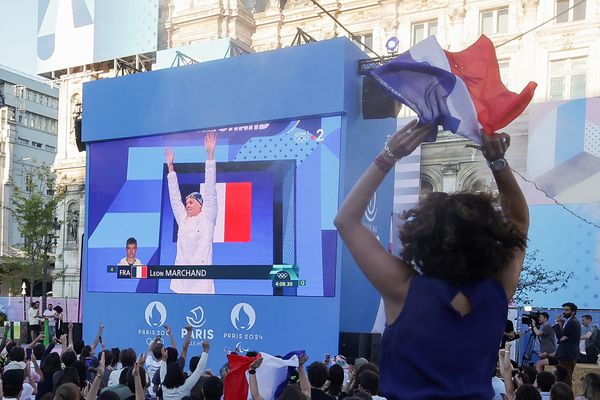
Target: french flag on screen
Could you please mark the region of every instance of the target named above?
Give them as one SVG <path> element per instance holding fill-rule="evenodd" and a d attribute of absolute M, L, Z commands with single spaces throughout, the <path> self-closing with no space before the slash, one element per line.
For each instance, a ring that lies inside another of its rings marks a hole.
<path fill-rule="evenodd" d="M 148 278 L 148 273 L 147 266 L 132 266 L 131 269 L 132 274 L 132 278 L 137 278 L 144 279 Z"/>
<path fill-rule="evenodd" d="M 214 243 L 235 242 L 251 242 L 252 196 L 252 182 L 228 182 L 228 183 L 216 183 L 218 210 L 217 218 L 213 240 Z M 204 184 L 201 184 L 201 193 L 204 193 Z"/>
<path fill-rule="evenodd" d="M 482 35 L 475 43 L 463 51 L 454 53 L 443 50 L 433 35 L 429 37 L 387 63 L 373 70 L 371 74 L 384 88 L 388 93 L 417 113 L 420 123 L 424 124 L 432 121 L 446 129 L 479 143 L 481 127 L 488 133 L 493 133 L 507 125 L 522 113 L 532 99 L 537 84 L 530 81 L 519 94 L 510 92 L 501 81 L 494 45 L 486 36 Z M 438 127 L 434 127 L 427 140 L 435 141 Z"/>

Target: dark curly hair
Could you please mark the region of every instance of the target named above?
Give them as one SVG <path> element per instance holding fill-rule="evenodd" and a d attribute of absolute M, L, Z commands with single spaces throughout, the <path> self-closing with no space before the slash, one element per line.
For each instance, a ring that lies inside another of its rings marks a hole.
<path fill-rule="evenodd" d="M 434 277 L 457 284 L 479 281 L 487 277 L 493 276 L 505 267 L 512 258 L 512 251 L 516 248 L 525 249 L 526 237 L 513 226 L 509 217 L 496 207 L 498 199 L 490 194 L 482 192 L 474 193 L 463 192 L 450 194 L 439 192 L 434 192 L 429 194 L 420 201 L 417 207 L 404 213 L 405 222 L 400 230 L 400 238 L 404 246 L 401 255 L 402 259 L 410 265 L 418 267 L 424 275 Z"/>

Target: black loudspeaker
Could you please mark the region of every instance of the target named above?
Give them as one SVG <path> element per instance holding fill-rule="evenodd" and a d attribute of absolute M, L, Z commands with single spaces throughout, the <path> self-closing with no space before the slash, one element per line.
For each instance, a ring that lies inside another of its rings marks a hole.
<path fill-rule="evenodd" d="M 76 144 L 79 152 L 85 151 L 86 147 L 84 143 L 81 141 L 82 123 L 82 119 L 81 114 L 79 114 L 74 117 L 74 128 Z"/>
<path fill-rule="evenodd" d="M 401 108 L 401 104 L 388 94 L 374 78 L 370 76 L 363 76 L 362 95 L 362 113 L 363 119 L 373 119 L 396 118 Z"/>
<path fill-rule="evenodd" d="M 73 341 L 74 343 L 83 339 L 82 324 L 83 323 L 73 323 Z M 67 325 L 69 324 L 64 324 L 64 329 L 66 334 L 68 331 L 68 329 Z"/>
<path fill-rule="evenodd" d="M 377 333 L 365 333 L 341 332 L 339 338 L 339 354 L 344 355 L 349 363 L 353 364 L 355 359 L 362 357 L 367 359 L 375 364 L 379 364 L 381 352 L 381 334 Z"/>

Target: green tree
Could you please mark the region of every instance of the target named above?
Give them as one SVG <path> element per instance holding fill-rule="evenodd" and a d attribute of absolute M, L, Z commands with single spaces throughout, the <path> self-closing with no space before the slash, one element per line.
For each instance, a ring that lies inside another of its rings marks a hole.
<path fill-rule="evenodd" d="M 530 304 L 534 295 L 540 293 L 544 294 L 554 292 L 566 288 L 568 282 L 574 275 L 574 271 L 568 272 L 561 269 L 552 269 L 545 265 L 544 259 L 539 256 L 539 249 L 528 250 L 525 257 L 522 271 L 515 295 L 513 299 L 516 305 L 521 306 Z"/>
<path fill-rule="evenodd" d="M 18 186 L 11 177 L 10 184 L 12 189 L 11 204 L 5 206 L 13 214 L 23 241 L 16 247 L 20 250 L 13 255 L 3 257 L 0 269 L 0 279 L 7 284 L 14 293 L 20 293 L 21 282 L 25 280 L 29 283 L 31 299 L 33 286 L 40 282 L 44 282 L 44 271 L 54 262 L 53 249 L 55 231 L 57 227 L 56 210 L 58 204 L 64 197 L 64 188 L 57 186 L 55 177 L 49 166 L 42 165 L 28 171 L 25 178 L 25 190 Z M 45 303 L 46 295 L 45 290 L 42 294 Z"/>

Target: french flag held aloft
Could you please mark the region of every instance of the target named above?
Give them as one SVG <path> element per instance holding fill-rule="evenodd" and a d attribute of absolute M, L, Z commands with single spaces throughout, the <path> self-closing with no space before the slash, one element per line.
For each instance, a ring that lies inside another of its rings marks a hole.
<path fill-rule="evenodd" d="M 493 43 L 483 34 L 473 45 L 460 52 L 450 52 L 443 50 L 434 36 L 428 37 L 397 57 L 372 71 L 371 75 L 381 84 L 388 93 L 417 113 L 420 124 L 433 123 L 481 144 L 480 128 L 489 134 L 493 133 L 507 125 L 522 113 L 532 99 L 537 84 L 530 81 L 519 94 L 510 92 L 501 81 L 499 68 Z M 437 125 L 426 139 L 435 142 Z"/>

